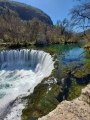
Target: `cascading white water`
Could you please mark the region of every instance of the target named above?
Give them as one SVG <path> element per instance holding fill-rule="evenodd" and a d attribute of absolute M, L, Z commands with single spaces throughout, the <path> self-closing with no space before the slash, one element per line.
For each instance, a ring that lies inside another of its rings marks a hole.
<path fill-rule="evenodd" d="M 35 86 L 39 83 L 40 83 L 43 78 L 49 76 L 54 67 L 53 63 L 54 63 L 50 54 L 46 53 L 42 51 L 32 50 L 12 50 L 8 51 L 1 51 L 0 54 L 0 118 L 4 118 L 7 113 L 7 111 L 8 113 L 11 106 L 11 103 L 18 97 L 30 94 L 30 92 L 32 92 Z M 11 120 L 9 117 L 8 120 Z"/>

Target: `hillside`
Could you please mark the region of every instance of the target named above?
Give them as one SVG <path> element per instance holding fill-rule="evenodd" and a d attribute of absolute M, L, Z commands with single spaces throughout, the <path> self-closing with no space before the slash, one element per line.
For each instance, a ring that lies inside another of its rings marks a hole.
<path fill-rule="evenodd" d="M 50 25 L 53 25 L 53 23 L 50 17 L 45 13 L 39 9 L 31 6 L 30 5 L 26 5 L 26 4 L 13 1 L 7 0 L 0 0 L 0 13 L 2 13 L 3 9 L 7 7 L 8 8 L 18 13 L 19 17 L 23 20 L 31 20 L 36 17 L 37 18 L 43 22 Z"/>

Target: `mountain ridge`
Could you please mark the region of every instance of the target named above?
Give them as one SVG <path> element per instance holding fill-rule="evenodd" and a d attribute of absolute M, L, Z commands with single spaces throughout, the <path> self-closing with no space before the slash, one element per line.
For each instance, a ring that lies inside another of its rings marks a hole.
<path fill-rule="evenodd" d="M 53 25 L 53 23 L 49 15 L 46 14 L 46 13 L 39 9 L 30 5 L 29 5 L 22 3 L 14 1 L 6 0 L 2 1 L 4 0 L 0 0 L 0 15 L 2 13 L 3 9 L 7 7 L 8 8 L 14 11 L 15 12 L 17 12 L 19 16 L 22 20 L 31 20 L 36 17 L 37 18 L 43 22 L 50 25 Z"/>

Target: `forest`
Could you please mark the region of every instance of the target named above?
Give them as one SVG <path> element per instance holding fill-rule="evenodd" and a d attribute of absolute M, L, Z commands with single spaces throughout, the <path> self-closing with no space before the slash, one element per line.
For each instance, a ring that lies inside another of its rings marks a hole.
<path fill-rule="evenodd" d="M 1 13 L 0 16 L 0 43 L 7 43 L 7 45 L 43 45 L 53 44 L 72 43 L 79 42 L 77 41 L 84 38 L 85 40 L 86 38 L 89 39 L 87 35 L 86 36 L 86 31 L 88 28 L 88 36 L 89 34 L 89 25 L 87 25 L 86 26 L 86 22 L 89 24 L 89 19 L 88 15 L 90 12 L 88 12 L 90 9 L 88 2 L 82 2 L 82 0 L 80 0 L 78 5 L 74 7 L 73 7 L 70 12 L 71 16 L 71 21 L 65 18 L 62 21 L 58 20 L 57 19 L 56 25 L 47 24 L 39 19 L 35 17 L 33 19 L 29 20 L 23 20 L 19 17 L 18 13 L 12 10 L 8 7 L 5 7 Z M 74 30 L 75 26 L 77 26 L 83 30 L 85 32 L 77 33 Z"/>
<path fill-rule="evenodd" d="M 75 34 L 72 29 L 73 29 L 73 27 L 67 19 L 65 19 L 62 21 L 57 21 L 56 25 L 50 25 L 46 24 L 38 19 L 37 18 L 33 18 L 33 19 L 28 21 L 22 20 L 18 17 L 18 14 L 6 7 L 0 16 L 0 42 L 8 43 L 13 44 L 23 44 L 28 45 L 26 44 L 35 45 L 41 45 L 50 44 L 65 43 L 69 43 L 77 42 L 77 35 L 75 35 Z"/>

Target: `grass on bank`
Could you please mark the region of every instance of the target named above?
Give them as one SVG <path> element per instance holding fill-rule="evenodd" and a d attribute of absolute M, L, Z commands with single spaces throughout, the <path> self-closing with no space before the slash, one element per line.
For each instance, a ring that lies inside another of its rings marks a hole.
<path fill-rule="evenodd" d="M 90 74 L 90 64 L 88 64 L 90 63 L 86 64 L 82 67 L 81 68 L 77 68 L 71 73 L 75 76 L 73 77 L 79 78 L 83 78 L 85 76 Z"/>
<path fill-rule="evenodd" d="M 71 78 L 72 84 L 71 82 L 71 86 L 70 86 L 67 100 L 69 100 L 69 101 L 74 99 L 80 96 L 81 92 L 81 90 L 87 85 L 80 85 L 77 83 L 75 78 Z"/>

